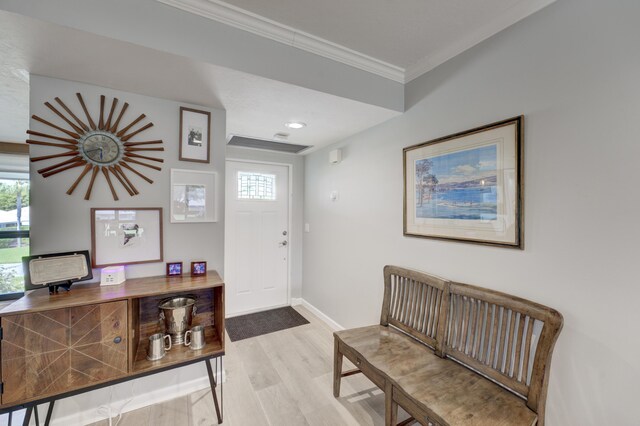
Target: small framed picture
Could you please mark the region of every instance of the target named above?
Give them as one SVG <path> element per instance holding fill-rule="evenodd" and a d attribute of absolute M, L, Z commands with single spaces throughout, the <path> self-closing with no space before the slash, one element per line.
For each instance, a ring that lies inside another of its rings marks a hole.
<path fill-rule="evenodd" d="M 210 112 L 181 107 L 180 110 L 180 134 L 179 161 L 187 161 L 205 163 L 210 163 Z"/>
<path fill-rule="evenodd" d="M 183 263 L 181 262 L 167 262 L 166 265 L 166 274 L 168 277 L 175 276 L 182 276 L 183 270 Z"/>
<path fill-rule="evenodd" d="M 200 261 L 198 262 L 191 262 L 191 275 L 194 276 L 199 276 L 206 275 L 207 271 L 207 265 L 206 261 Z"/>

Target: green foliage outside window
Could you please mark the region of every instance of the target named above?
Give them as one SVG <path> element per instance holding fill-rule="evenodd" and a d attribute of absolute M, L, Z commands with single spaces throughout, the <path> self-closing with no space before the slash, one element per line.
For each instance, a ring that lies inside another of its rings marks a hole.
<path fill-rule="evenodd" d="M 6 211 L 15 210 L 17 207 L 17 201 L 20 197 L 22 207 L 26 207 L 29 206 L 29 181 L 16 181 L 12 183 L 0 183 L 0 210 Z"/>
<path fill-rule="evenodd" d="M 24 283 L 20 265 L 22 261 L 22 256 L 29 256 L 29 238 L 2 238 L 2 232 L 11 231 L 28 231 L 30 226 L 21 224 L 18 228 L 18 223 L 5 223 L 9 226 L 0 227 L 0 294 L 22 292 L 24 288 Z M 24 208 L 29 206 L 30 202 L 29 193 L 29 180 L 22 180 L 11 181 L 5 180 L 0 183 L 0 210 L 5 212 L 15 210 L 20 206 L 22 213 Z M 20 222 L 25 221 L 26 218 L 22 217 Z"/>

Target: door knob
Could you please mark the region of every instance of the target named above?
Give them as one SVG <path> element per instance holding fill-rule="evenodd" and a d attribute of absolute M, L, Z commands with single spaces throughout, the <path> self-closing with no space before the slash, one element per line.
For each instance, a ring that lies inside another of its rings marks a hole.
<path fill-rule="evenodd" d="M 280 247 L 287 246 L 288 242 L 285 240 L 280 243 L 279 244 Z"/>

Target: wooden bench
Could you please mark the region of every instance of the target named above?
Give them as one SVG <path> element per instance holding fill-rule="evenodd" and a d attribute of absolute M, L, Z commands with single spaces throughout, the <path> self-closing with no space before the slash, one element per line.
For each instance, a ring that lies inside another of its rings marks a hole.
<path fill-rule="evenodd" d="M 408 424 L 414 420 L 423 425 L 543 425 L 550 364 L 553 348 L 562 327 L 563 319 L 557 311 L 530 301 L 484 288 L 452 282 L 424 273 L 394 266 L 385 266 L 384 271 L 384 296 L 380 325 L 334 332 L 334 396 L 339 397 L 341 378 L 361 372 L 385 392 L 385 425 L 397 425 L 398 404 L 413 417 L 401 424 Z M 343 356 L 347 357 L 357 368 L 342 373 Z"/>

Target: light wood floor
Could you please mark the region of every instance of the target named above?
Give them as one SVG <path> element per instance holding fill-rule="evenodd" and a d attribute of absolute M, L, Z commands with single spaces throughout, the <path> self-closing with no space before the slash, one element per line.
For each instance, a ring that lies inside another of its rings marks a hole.
<path fill-rule="evenodd" d="M 296 306 L 297 310 L 309 320 L 310 324 L 233 343 L 227 340 L 224 364 L 226 379 L 224 386 L 224 425 L 231 426 L 290 425 L 294 426 L 315 425 L 337 426 L 342 425 L 384 425 L 384 394 L 361 374 L 342 379 L 341 398 L 335 399 L 332 394 L 333 336 L 329 327 L 303 307 Z M 203 390 L 177 399 L 125 413 L 119 426 L 171 426 L 178 425 L 201 426 L 217 424 L 210 390 Z M 102 421 L 92 426 L 108 426 L 108 421 Z M 345 362 L 345 370 L 354 367 Z M 401 410 L 400 419 L 407 417 Z"/>

